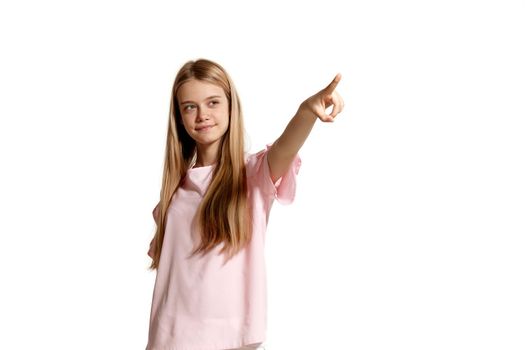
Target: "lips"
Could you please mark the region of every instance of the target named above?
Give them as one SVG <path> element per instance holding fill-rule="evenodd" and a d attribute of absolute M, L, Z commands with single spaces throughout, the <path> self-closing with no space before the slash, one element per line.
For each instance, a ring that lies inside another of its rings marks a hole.
<path fill-rule="evenodd" d="M 212 128 L 215 125 L 203 125 L 205 126 L 200 126 L 194 129 L 197 131 L 200 132 L 204 132 Z"/>

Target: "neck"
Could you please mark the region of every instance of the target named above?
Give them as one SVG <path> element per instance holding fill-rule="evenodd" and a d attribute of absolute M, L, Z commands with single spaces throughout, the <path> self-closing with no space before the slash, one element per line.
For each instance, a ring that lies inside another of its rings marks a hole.
<path fill-rule="evenodd" d="M 216 163 L 218 156 L 219 142 L 208 145 L 197 145 L 197 159 L 195 165 L 197 167 L 207 166 Z"/>

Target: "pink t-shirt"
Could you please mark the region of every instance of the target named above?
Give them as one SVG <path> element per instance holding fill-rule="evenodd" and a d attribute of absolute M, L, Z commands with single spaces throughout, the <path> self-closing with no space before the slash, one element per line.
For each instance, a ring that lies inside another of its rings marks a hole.
<path fill-rule="evenodd" d="M 247 155 L 246 162 L 248 188 L 253 208 L 253 235 L 249 244 L 223 266 L 224 256 L 220 254 L 221 244 L 205 255 L 198 254 L 187 258 L 200 241 L 199 234 L 190 228 L 197 209 L 210 182 L 214 165 L 189 169 L 182 185 L 173 196 L 167 215 L 166 229 L 152 299 L 148 345 L 145 350 L 219 350 L 236 348 L 244 345 L 266 341 L 266 273 L 264 253 L 265 234 L 270 211 L 274 198 L 283 204 L 289 204 L 294 200 L 297 174 L 302 162 L 297 155 L 286 173 L 274 184 L 271 179 L 267 159 L 268 146 L 258 153 Z"/>

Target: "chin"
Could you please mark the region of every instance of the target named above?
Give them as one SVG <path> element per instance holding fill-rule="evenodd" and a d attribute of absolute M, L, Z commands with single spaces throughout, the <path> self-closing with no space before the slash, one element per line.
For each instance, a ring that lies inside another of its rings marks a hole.
<path fill-rule="evenodd" d="M 215 133 L 211 134 L 199 134 L 193 135 L 194 140 L 198 143 L 205 145 L 207 145 L 215 143 L 221 140 L 225 134 L 225 132 L 221 135 Z"/>
<path fill-rule="evenodd" d="M 194 139 L 198 144 L 207 146 L 218 142 L 222 139 L 219 137 L 204 137 L 206 138 L 201 137 L 197 137 Z"/>

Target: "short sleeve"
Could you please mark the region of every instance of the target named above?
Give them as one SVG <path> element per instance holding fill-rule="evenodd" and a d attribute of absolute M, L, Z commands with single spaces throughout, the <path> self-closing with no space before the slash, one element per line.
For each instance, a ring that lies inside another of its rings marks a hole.
<path fill-rule="evenodd" d="M 155 207 L 152 212 L 152 213 L 154 220 L 158 226 L 159 220 L 159 215 L 160 207 L 159 209 L 160 201 Z"/>
<path fill-rule="evenodd" d="M 148 249 L 147 255 L 151 257 L 153 260 L 156 249 L 156 244 L 155 236 L 151 241 L 149 247 L 149 251 Z"/>
<path fill-rule="evenodd" d="M 298 153 L 294 158 L 285 174 L 274 183 L 271 178 L 269 166 L 267 158 L 268 152 L 272 145 L 267 145 L 266 148 L 254 154 L 249 156 L 247 163 L 247 174 L 253 185 L 261 190 L 262 193 L 276 199 L 282 204 L 289 204 L 294 201 L 296 190 L 296 180 L 301 164 L 301 160 Z"/>
<path fill-rule="evenodd" d="M 150 243 L 148 253 L 146 254 L 152 258 L 153 258 L 156 251 L 155 237 L 154 236 Z M 158 225 L 159 219 L 159 207 L 160 203 L 158 203 L 155 207 L 152 212 L 153 217 L 157 225 Z"/>

